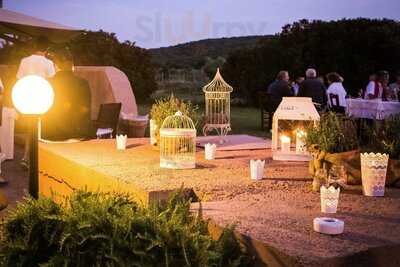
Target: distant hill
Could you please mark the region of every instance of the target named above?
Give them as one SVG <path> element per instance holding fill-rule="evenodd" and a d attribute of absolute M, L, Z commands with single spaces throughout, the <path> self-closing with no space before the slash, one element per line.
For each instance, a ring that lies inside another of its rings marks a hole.
<path fill-rule="evenodd" d="M 213 39 L 208 39 L 186 43 L 173 46 L 153 49 L 149 49 L 150 55 L 151 53 L 153 63 L 158 67 L 175 68 L 201 68 L 205 63 L 207 57 L 215 58 L 221 56 L 226 58 L 229 53 L 240 48 L 252 48 L 264 40 L 272 38 L 272 36 L 257 36 L 237 37 Z"/>

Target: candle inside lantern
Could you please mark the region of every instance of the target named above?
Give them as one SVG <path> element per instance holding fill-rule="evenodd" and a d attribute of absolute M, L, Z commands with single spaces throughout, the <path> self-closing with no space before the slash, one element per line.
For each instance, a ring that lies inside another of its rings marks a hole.
<path fill-rule="evenodd" d="M 291 141 L 290 137 L 283 135 L 281 137 L 281 152 L 286 153 L 290 153 L 290 149 Z"/>
<path fill-rule="evenodd" d="M 298 154 L 302 154 L 306 152 L 305 138 L 306 134 L 304 131 L 300 130 L 299 129 L 296 133 L 296 153 Z"/>

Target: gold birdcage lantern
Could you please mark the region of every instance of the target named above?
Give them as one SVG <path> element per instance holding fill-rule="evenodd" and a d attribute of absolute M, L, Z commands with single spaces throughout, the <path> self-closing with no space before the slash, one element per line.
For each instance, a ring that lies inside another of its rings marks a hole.
<path fill-rule="evenodd" d="M 188 169 L 195 168 L 196 137 L 196 129 L 193 122 L 189 117 L 184 115 L 179 111 L 173 115 L 166 118 L 163 123 L 160 129 L 160 168 L 179 169 Z"/>
<path fill-rule="evenodd" d="M 203 133 L 205 136 L 211 131 L 215 130 L 223 139 L 231 129 L 230 118 L 230 95 L 233 89 L 230 85 L 225 82 L 220 73 L 218 68 L 216 74 L 214 78 L 210 83 L 203 87 L 203 91 L 205 94 L 205 123 L 203 129 Z"/>

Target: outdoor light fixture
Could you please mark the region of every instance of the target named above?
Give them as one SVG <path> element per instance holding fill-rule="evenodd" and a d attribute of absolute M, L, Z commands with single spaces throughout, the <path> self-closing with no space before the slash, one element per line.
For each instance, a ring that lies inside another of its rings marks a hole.
<path fill-rule="evenodd" d="M 307 151 L 305 140 L 306 135 L 305 128 L 314 126 L 320 120 L 320 116 L 313 103 L 311 98 L 305 97 L 284 97 L 275 112 L 273 117 L 272 130 L 272 147 L 271 145 L 273 160 L 292 161 L 310 161 L 312 158 L 311 154 Z M 291 142 L 296 143 L 296 150 L 291 150 Z"/>
<path fill-rule="evenodd" d="M 230 118 L 230 94 L 232 93 L 233 89 L 229 84 L 225 82 L 220 73 L 218 68 L 217 72 L 214 78 L 210 83 L 203 87 L 203 91 L 205 95 L 205 123 L 203 129 L 203 133 L 205 137 L 209 131 L 215 130 L 221 138 L 220 143 L 224 142 L 226 136 L 231 129 Z"/>
<path fill-rule="evenodd" d="M 54 99 L 54 93 L 53 89 L 48 81 L 41 77 L 33 75 L 28 75 L 17 81 L 12 90 L 12 100 L 15 108 L 29 119 L 30 139 L 29 137 L 30 145 L 29 174 L 29 192 L 32 197 L 37 198 L 39 189 L 38 182 L 38 122 L 39 116 L 47 112 L 52 106 Z"/>
<path fill-rule="evenodd" d="M 166 118 L 163 123 L 160 129 L 160 168 L 177 169 L 193 169 L 196 165 L 196 129 L 192 120 L 187 116 L 186 116 L 179 111 L 173 115 Z"/>

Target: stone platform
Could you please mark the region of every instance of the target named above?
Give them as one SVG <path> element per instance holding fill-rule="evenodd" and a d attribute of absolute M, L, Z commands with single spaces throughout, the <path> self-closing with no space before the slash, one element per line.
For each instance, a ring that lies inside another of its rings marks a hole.
<path fill-rule="evenodd" d="M 87 188 L 93 190 L 112 191 L 117 190 L 130 193 L 134 198 L 145 204 L 155 200 L 165 199 L 171 191 L 183 187 L 192 189 L 198 198 L 203 201 L 203 214 L 211 220 L 215 234 L 221 225 L 236 224 L 238 233 L 259 260 L 259 266 L 314 266 L 323 264 L 323 266 L 400 266 L 400 190 L 387 189 L 384 198 L 372 198 L 362 196 L 360 188 L 356 187 L 340 195 L 339 211 L 335 216 L 345 221 L 345 232 L 337 237 L 325 236 L 312 231 L 312 220 L 316 217 L 320 217 L 320 195 L 311 191 L 311 183 L 307 173 L 307 163 L 297 162 L 280 162 L 272 161 L 271 150 L 218 151 L 216 161 L 205 161 L 202 149 L 197 152 L 197 168 L 192 170 L 168 170 L 159 168 L 159 153 L 150 146 L 147 139 L 129 139 L 127 151 L 116 151 L 114 140 L 95 140 L 72 144 L 40 144 L 40 190 L 43 195 L 50 195 L 53 190 L 58 194 L 69 194 L 73 188 Z M 249 159 L 267 159 L 263 181 L 252 181 L 249 177 Z"/>
<path fill-rule="evenodd" d="M 249 178 L 249 159 L 262 159 L 271 160 L 270 150 L 218 151 L 216 160 L 208 161 L 204 159 L 204 153 L 200 148 L 197 154 L 196 169 L 186 170 L 180 170 L 160 169 L 159 164 L 159 152 L 148 144 L 148 139 L 144 139 L 128 139 L 127 150 L 119 151 L 115 149 L 115 140 L 93 140 L 85 142 L 66 144 L 47 144 L 41 143 L 39 147 L 40 167 L 40 192 L 45 195 L 50 195 L 52 190 L 64 194 L 71 192 L 71 188 L 79 188 L 86 187 L 93 190 L 116 190 L 129 192 L 137 199 L 147 204 L 152 200 L 165 199 L 171 191 L 178 189 L 182 186 L 193 189 L 199 198 L 206 201 L 227 199 L 243 192 L 255 184 Z M 265 177 L 271 179 L 287 178 L 298 179 L 303 179 L 308 176 L 305 163 L 291 165 L 293 164 L 278 162 L 267 164 Z"/>

